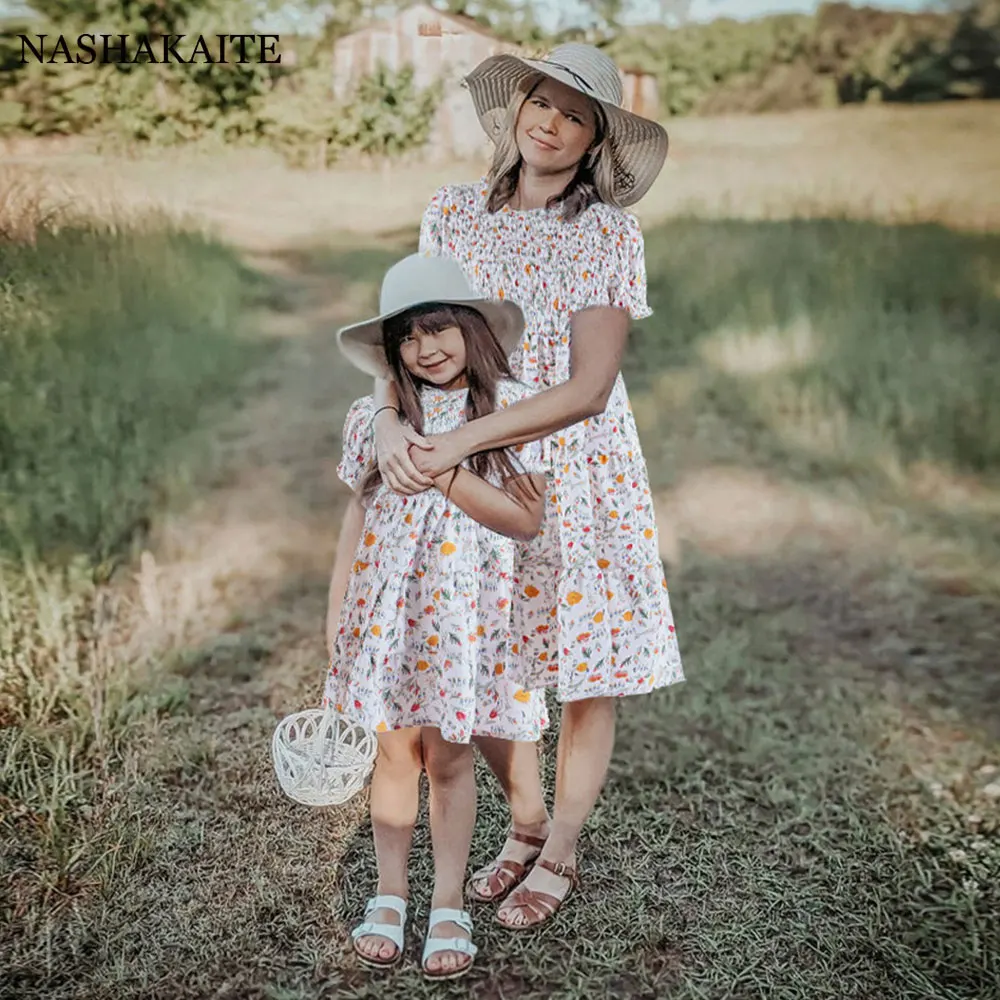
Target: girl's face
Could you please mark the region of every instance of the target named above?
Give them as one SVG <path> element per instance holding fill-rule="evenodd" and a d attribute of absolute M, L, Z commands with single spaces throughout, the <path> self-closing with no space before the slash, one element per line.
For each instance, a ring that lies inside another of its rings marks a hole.
<path fill-rule="evenodd" d="M 425 332 L 416 325 L 400 344 L 400 358 L 404 366 L 415 378 L 446 389 L 466 387 L 467 350 L 464 337 L 459 327 L 453 325 L 436 332 Z"/>
<path fill-rule="evenodd" d="M 552 79 L 543 79 L 525 101 L 518 115 L 515 127 L 515 137 L 518 149 L 525 163 L 540 173 L 560 173 L 576 168 L 594 142 L 597 129 L 596 111 L 592 102 L 580 92 Z"/>

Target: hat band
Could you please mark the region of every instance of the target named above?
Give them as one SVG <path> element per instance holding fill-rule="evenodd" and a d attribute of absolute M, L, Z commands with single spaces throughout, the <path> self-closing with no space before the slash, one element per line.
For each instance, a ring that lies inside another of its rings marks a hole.
<path fill-rule="evenodd" d="M 582 88 L 591 93 L 595 93 L 594 89 L 590 83 L 583 77 L 570 67 L 552 60 L 546 59 L 540 61 L 545 64 L 561 70 L 572 76 Z"/>

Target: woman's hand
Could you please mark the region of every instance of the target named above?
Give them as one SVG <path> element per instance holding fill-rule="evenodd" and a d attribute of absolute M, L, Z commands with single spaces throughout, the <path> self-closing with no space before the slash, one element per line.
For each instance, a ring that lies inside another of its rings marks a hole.
<path fill-rule="evenodd" d="M 431 447 L 428 441 L 408 425 L 401 423 L 394 411 L 387 410 L 377 415 L 375 423 L 375 445 L 379 471 L 384 482 L 397 493 L 411 495 L 425 491 L 433 486 L 433 480 L 418 469 L 410 455 L 410 448 L 427 449 Z"/>
<path fill-rule="evenodd" d="M 423 448 L 411 456 L 413 464 L 419 475 L 435 478 L 459 466 L 468 456 L 458 430 L 430 436 L 424 440 Z"/>

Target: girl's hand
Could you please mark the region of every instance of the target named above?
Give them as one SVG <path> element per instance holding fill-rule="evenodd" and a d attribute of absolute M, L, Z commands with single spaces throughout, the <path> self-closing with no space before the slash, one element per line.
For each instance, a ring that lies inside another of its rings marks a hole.
<path fill-rule="evenodd" d="M 417 473 L 429 477 L 436 478 L 453 469 L 468 457 L 463 444 L 455 432 L 449 432 L 431 436 L 426 440 L 424 448 L 411 457 Z"/>
<path fill-rule="evenodd" d="M 431 447 L 427 440 L 409 426 L 400 422 L 396 414 L 387 410 L 377 415 L 375 426 L 375 445 L 379 471 L 384 482 L 397 493 L 411 495 L 422 492 L 433 486 L 433 479 L 421 473 L 412 460 L 409 450 L 411 446 L 420 449 L 427 449 Z"/>

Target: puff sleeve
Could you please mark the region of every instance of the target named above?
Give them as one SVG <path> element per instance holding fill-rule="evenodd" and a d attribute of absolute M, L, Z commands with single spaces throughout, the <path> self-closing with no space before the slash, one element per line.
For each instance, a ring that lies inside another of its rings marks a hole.
<path fill-rule="evenodd" d="M 574 311 L 596 306 L 624 309 L 635 321 L 652 315 L 646 299 L 647 285 L 644 240 L 638 220 L 630 214 L 617 210 L 594 213 L 590 231 L 585 235 L 588 246 L 585 252 L 575 255 L 575 272 L 573 276 L 572 307 Z"/>
<path fill-rule="evenodd" d="M 443 256 L 446 244 L 445 227 L 445 215 L 442 209 L 448 201 L 448 190 L 446 186 L 438 189 L 432 196 L 423 214 L 420 227 L 418 252 L 425 256 Z"/>
<path fill-rule="evenodd" d="M 644 240 L 638 220 L 633 215 L 625 215 L 625 224 L 616 242 L 614 254 L 615 265 L 610 276 L 609 289 L 610 305 L 626 310 L 634 321 L 653 315 L 647 301 L 647 281 Z"/>
<path fill-rule="evenodd" d="M 374 397 L 369 395 L 356 400 L 351 406 L 345 419 L 342 437 L 342 456 L 337 469 L 338 478 L 353 490 L 358 488 L 364 477 L 376 461 L 372 420 L 374 412 Z"/>

